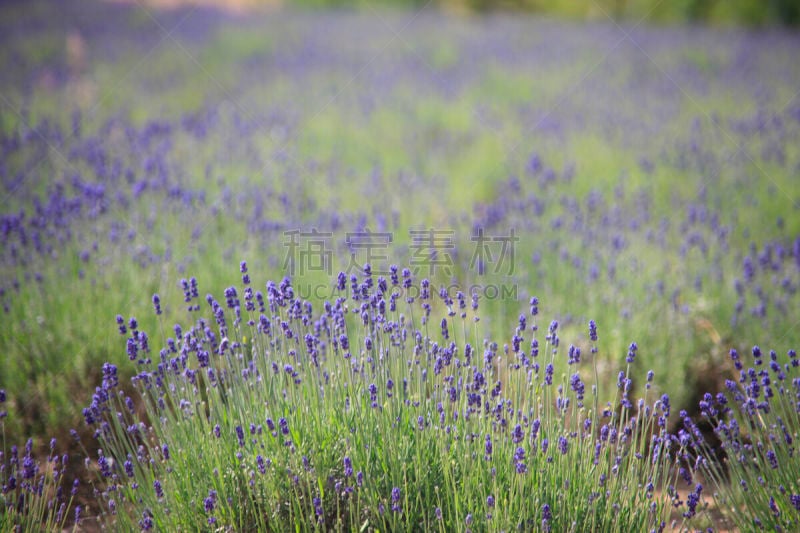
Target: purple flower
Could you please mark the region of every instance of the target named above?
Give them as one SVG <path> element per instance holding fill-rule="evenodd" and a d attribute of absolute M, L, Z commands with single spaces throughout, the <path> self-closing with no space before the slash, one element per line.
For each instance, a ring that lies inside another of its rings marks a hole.
<path fill-rule="evenodd" d="M 539 302 L 538 298 L 534 296 L 530 300 L 530 313 L 533 317 L 534 316 L 538 315 L 538 308 Z"/>
<path fill-rule="evenodd" d="M 541 424 L 540 419 L 537 418 L 532 422 L 531 427 L 530 435 L 532 440 L 536 440 Z"/>
<path fill-rule="evenodd" d="M 743 366 L 740 360 L 738 353 L 735 349 L 731 349 L 729 353 L 731 359 L 734 363 L 734 365 L 737 370 L 742 370 Z"/>
<path fill-rule="evenodd" d="M 581 353 L 580 348 L 573 346 L 575 345 L 570 345 L 568 349 L 568 365 L 576 364 L 580 362 L 580 357 Z"/>
<path fill-rule="evenodd" d="M 517 444 L 522 441 L 524 437 L 523 432 L 521 425 L 517 424 L 512 431 L 512 442 L 516 444 Z"/>
<path fill-rule="evenodd" d="M 34 460 L 30 455 L 26 455 L 23 460 L 23 471 L 22 475 L 23 479 L 33 479 L 38 471 L 38 467 Z M 108 470 L 108 475 L 106 476 L 105 471 L 103 475 L 110 478 L 110 470 Z"/>
<path fill-rule="evenodd" d="M 552 385 L 552 384 L 554 369 L 553 365 L 549 362 L 545 368 L 545 384 L 548 385 Z"/>
<path fill-rule="evenodd" d="M 781 514 L 779 509 L 775 501 L 773 496 L 770 496 L 769 501 L 769 505 L 770 509 L 776 517 L 780 515 Z"/>
<path fill-rule="evenodd" d="M 547 504 L 542 505 L 542 530 L 548 532 L 551 530 L 551 525 L 550 523 L 552 519 L 552 514 L 550 506 Z"/>
<path fill-rule="evenodd" d="M 160 298 L 158 294 L 153 294 L 152 298 L 152 302 L 156 313 L 158 315 L 162 315 L 162 311 L 160 303 Z"/>
<path fill-rule="evenodd" d="M 347 351 L 349 348 L 349 340 L 347 336 L 343 334 L 339 336 L 339 343 L 344 351 Z"/>
<path fill-rule="evenodd" d="M 118 325 L 119 334 L 124 335 L 127 333 L 127 329 L 123 316 L 118 314 L 116 317 L 116 321 Z"/>
<path fill-rule="evenodd" d="M 779 466 L 776 454 L 773 450 L 768 450 L 766 454 L 767 459 L 772 469 L 778 469 Z"/>
<path fill-rule="evenodd" d="M 527 465 L 523 462 L 525 459 L 525 450 L 521 447 L 517 447 L 514 456 L 515 466 L 517 474 L 523 474 L 527 472 Z"/>
<path fill-rule="evenodd" d="M 138 346 L 134 338 L 127 338 L 126 349 L 129 358 L 131 361 L 136 360 L 138 352 Z"/>
<path fill-rule="evenodd" d="M 638 348 L 637 344 L 634 342 L 630 344 L 626 360 L 627 363 L 633 363 L 637 352 Z"/>
<path fill-rule="evenodd" d="M 789 499 L 791 503 L 797 511 L 800 511 L 800 494 L 792 494 Z"/>
<path fill-rule="evenodd" d="M 127 459 L 124 463 L 124 468 L 125 472 L 128 477 L 133 478 L 134 476 L 134 470 L 132 461 L 128 460 Z"/>
<path fill-rule="evenodd" d="M 515 461 L 520 461 L 524 460 L 525 456 L 525 451 L 523 447 L 517 447 L 515 451 L 514 458 Z"/>
<path fill-rule="evenodd" d="M 324 513 L 324 511 L 322 507 L 322 502 L 320 498 L 319 497 L 315 497 L 312 499 L 312 503 L 314 507 L 316 516 L 320 517 L 321 518 Z"/>
<path fill-rule="evenodd" d="M 562 455 L 566 454 L 568 450 L 568 441 L 566 437 L 562 436 L 560 436 L 558 440 L 558 448 Z"/>
<path fill-rule="evenodd" d="M 571 378 L 571 386 L 572 390 L 576 393 L 576 397 L 579 402 L 583 400 L 585 392 L 585 387 L 578 373 L 574 373 Z"/>
<path fill-rule="evenodd" d="M 100 468 L 101 474 L 105 477 L 111 477 L 112 474 L 110 464 L 107 458 L 103 455 L 102 450 L 100 450 L 98 460 L 98 465 Z"/>
<path fill-rule="evenodd" d="M 663 411 L 665 417 L 669 418 L 670 408 L 670 401 L 669 397 L 666 393 L 662 395 L 661 400 L 662 411 Z"/>
<path fill-rule="evenodd" d="M 148 511 L 143 511 L 142 518 L 139 522 L 141 529 L 145 531 L 149 531 L 153 529 L 154 523 L 152 517 Z M 77 515 L 77 508 L 76 513 Z"/>
<path fill-rule="evenodd" d="M 589 335 L 590 341 L 595 342 L 598 340 L 597 332 L 597 328 L 596 324 L 594 320 L 590 320 L 588 328 L 589 328 Z"/>
<path fill-rule="evenodd" d="M 394 512 L 401 512 L 402 508 L 400 504 L 401 495 L 401 491 L 398 487 L 394 487 L 391 492 L 391 510 Z"/>
<path fill-rule="evenodd" d="M 204 508 L 207 513 L 211 513 L 214 511 L 217 501 L 217 493 L 214 489 L 210 489 L 208 496 L 204 500 Z"/>
<path fill-rule="evenodd" d="M 349 456 L 345 456 L 343 461 L 344 469 L 344 474 L 345 478 L 349 478 L 353 475 L 353 471 L 351 458 Z"/>
<path fill-rule="evenodd" d="M 157 497 L 160 499 L 164 497 L 164 494 L 163 489 L 161 483 L 157 478 L 153 483 L 153 486 Z"/>
<path fill-rule="evenodd" d="M 703 489 L 702 484 L 698 483 L 696 486 L 694 491 L 690 493 L 687 497 L 687 510 L 683 514 L 684 517 L 689 518 L 693 517 L 696 513 L 696 508 L 700 500 L 700 495 Z"/>

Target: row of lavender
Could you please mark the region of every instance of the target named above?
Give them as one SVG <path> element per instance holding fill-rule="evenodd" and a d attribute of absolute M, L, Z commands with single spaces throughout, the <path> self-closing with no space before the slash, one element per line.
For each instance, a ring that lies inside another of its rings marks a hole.
<path fill-rule="evenodd" d="M 132 389 L 121 382 L 117 365 L 103 364 L 102 381 L 82 415 L 94 432 L 84 463 L 94 477 L 96 499 L 89 514 L 69 496 L 80 488 L 63 479 L 68 458 L 53 454 L 46 465 L 35 461 L 30 440 L 22 456 L 15 446 L 2 459 L 2 526 L 27 530 L 96 523 L 122 530 L 335 530 L 363 529 L 468 531 L 473 530 L 554 530 L 649 531 L 730 528 L 792 531 L 800 525 L 800 488 L 794 446 L 800 424 L 800 379 L 796 352 L 765 354 L 756 346 L 746 358 L 730 351 L 739 379 L 729 380 L 723 393 L 704 395 L 697 419 L 681 411 L 682 427 L 674 433 L 667 430 L 672 407 L 669 395 L 651 390 L 658 378 L 649 370 L 640 396 L 634 396 L 631 369 L 638 364 L 636 342 L 616 360 L 620 369 L 615 390 L 601 390 L 596 382 L 600 333 L 594 320 L 587 324 L 591 350 L 562 346 L 558 321 L 540 323 L 538 298 L 519 317 L 510 346 L 480 338 L 480 305 L 461 294 L 454 300 L 431 292 L 428 279 L 415 282 L 409 270 L 392 267 L 390 277 L 373 276 L 368 265 L 363 278 L 340 276 L 332 282 L 338 297 L 315 311 L 309 302 L 297 298 L 288 279 L 257 289 L 243 261 L 241 285 L 228 287 L 219 299 L 210 294 L 193 312 L 190 326 L 164 324 L 161 297 L 152 296 L 161 331 L 160 351 L 135 318 L 117 317 L 116 329 L 125 337 L 130 364 L 135 370 Z M 186 301 L 201 301 L 198 287 L 187 281 Z M 714 432 L 704 434 L 698 424 L 710 425 Z"/>

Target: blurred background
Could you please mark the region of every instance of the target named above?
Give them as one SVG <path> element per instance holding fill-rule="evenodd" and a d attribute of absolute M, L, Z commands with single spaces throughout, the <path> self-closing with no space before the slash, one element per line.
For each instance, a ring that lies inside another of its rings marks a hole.
<path fill-rule="evenodd" d="M 255 9 L 276 8 L 291 6 L 305 8 L 357 8 L 382 6 L 400 8 L 417 8 L 430 4 L 448 12 L 461 13 L 477 13 L 497 11 L 518 11 L 543 14 L 580 20 L 602 20 L 612 17 L 618 20 L 643 20 L 660 23 L 691 22 L 689 23 L 758 26 L 773 24 L 796 26 L 800 20 L 800 0 L 672 0 L 668 1 L 648 0 L 411 0 L 146 0 L 143 4 L 168 8 L 187 4 L 219 7 L 237 12 Z M 125 2 L 131 0 L 111 0 Z"/>

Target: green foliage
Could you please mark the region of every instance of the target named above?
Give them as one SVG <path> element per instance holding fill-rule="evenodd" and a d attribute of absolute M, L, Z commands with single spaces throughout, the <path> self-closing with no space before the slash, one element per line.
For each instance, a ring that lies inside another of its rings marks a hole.
<path fill-rule="evenodd" d="M 510 11 L 536 13 L 575 19 L 612 20 L 623 22 L 634 22 L 645 21 L 657 23 L 696 23 L 730 25 L 760 26 L 772 24 L 795 26 L 800 22 L 800 3 L 794 0 L 676 0 L 669 2 L 660 2 L 656 0 L 437 0 L 444 9 L 480 13 Z M 289 0 L 291 5 L 316 8 L 360 8 L 375 7 L 360 0 Z M 408 8 L 419 8 L 425 3 L 418 0 L 382 0 L 377 4 Z"/>

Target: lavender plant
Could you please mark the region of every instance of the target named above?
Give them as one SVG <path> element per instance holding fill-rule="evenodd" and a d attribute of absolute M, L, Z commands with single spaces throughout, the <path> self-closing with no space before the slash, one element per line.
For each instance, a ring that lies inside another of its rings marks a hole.
<path fill-rule="evenodd" d="M 437 298 L 424 278 L 417 287 L 409 271 L 392 266 L 390 279 L 373 277 L 367 264 L 363 278 L 341 274 L 334 282 L 338 297 L 315 311 L 310 303 L 297 298 L 288 278 L 257 291 L 243 261 L 241 285 L 229 287 L 219 299 L 209 294 L 188 327 L 163 325 L 163 347 L 159 351 L 134 318 L 118 317 L 118 330 L 126 336 L 127 354 L 136 367 L 135 396 L 121 390 L 116 365 L 104 364 L 102 384 L 84 413 L 101 449 L 96 463 L 106 509 L 102 520 L 116 529 L 168 530 L 231 527 L 238 530 L 472 530 L 501 529 L 641 531 L 662 530 L 670 516 L 677 455 L 666 428 L 670 407 L 668 395 L 648 397 L 649 382 L 639 400 L 631 396 L 630 370 L 638 347 L 632 343 L 616 391 L 608 402 L 592 383 L 596 361 L 597 324 L 589 324 L 590 354 L 570 345 L 564 354 L 556 321 L 539 331 L 537 299 L 532 300 L 530 314 L 522 314 L 507 346 L 479 338 L 477 309 L 458 308 L 444 293 Z M 153 298 L 157 311 L 164 298 Z"/>
<path fill-rule="evenodd" d="M 62 530 L 70 517 L 66 514 L 71 511 L 75 513 L 74 520 L 79 521 L 81 508 L 71 509 L 72 497 L 75 493 L 75 487 L 71 488 L 68 494 L 64 487 L 65 473 L 69 456 L 56 453 L 56 440 L 52 439 L 49 444 L 49 452 L 45 461 L 41 461 L 34 447 L 34 439 L 28 439 L 22 451 L 17 445 L 7 446 L 5 438 L 5 422 L 8 416 L 6 405 L 7 398 L 5 390 L 0 389 L 0 436 L 2 440 L 0 450 L 0 530 L 19 532 L 48 531 Z"/>
<path fill-rule="evenodd" d="M 758 346 L 753 346 L 751 357 L 741 357 L 735 349 L 729 354 L 738 373 L 738 380 L 726 380 L 725 390 L 715 395 L 707 392 L 699 406 L 703 422 L 711 425 L 716 441 L 711 442 L 698 430 L 698 422 L 684 416 L 684 439 L 691 442 L 698 456 L 696 471 L 711 483 L 713 500 L 727 518 L 741 531 L 765 530 L 792 531 L 800 527 L 800 464 L 797 459 L 795 446 L 800 426 L 800 378 L 798 374 L 799 361 L 795 350 L 790 350 L 781 358 L 774 350 L 765 355 Z"/>

